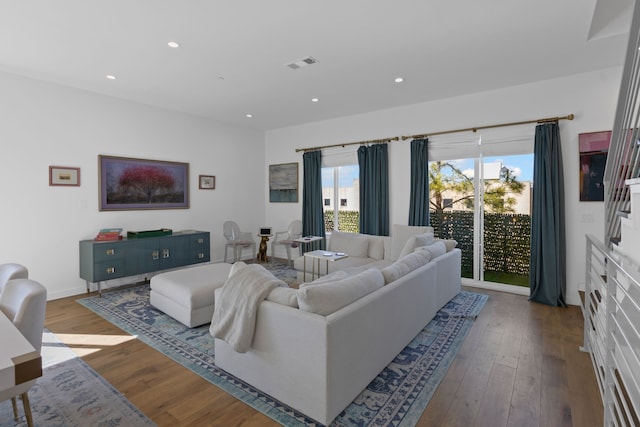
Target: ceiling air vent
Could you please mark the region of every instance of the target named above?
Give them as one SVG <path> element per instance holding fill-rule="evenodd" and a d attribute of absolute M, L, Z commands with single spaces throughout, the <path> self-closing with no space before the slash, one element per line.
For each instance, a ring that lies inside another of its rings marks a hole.
<path fill-rule="evenodd" d="M 290 63 L 284 64 L 288 67 L 295 70 L 301 68 L 314 64 L 318 62 L 315 58 L 314 58 L 310 56 L 304 58 L 296 60 Z"/>

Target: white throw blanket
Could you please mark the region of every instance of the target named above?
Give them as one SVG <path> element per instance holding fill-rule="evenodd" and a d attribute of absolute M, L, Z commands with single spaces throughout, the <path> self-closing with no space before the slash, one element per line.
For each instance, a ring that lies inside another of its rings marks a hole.
<path fill-rule="evenodd" d="M 288 286 L 259 264 L 252 264 L 237 270 L 230 275 L 221 290 L 219 297 L 215 302 L 215 307 L 211 325 L 209 330 L 212 335 L 229 343 L 234 350 L 242 353 L 247 352 L 250 348 L 255 328 L 257 312 L 259 305 L 276 286 Z"/>

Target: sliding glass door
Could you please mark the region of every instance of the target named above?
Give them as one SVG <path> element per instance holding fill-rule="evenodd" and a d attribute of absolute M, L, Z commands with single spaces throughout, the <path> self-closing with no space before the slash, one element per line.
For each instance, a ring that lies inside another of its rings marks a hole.
<path fill-rule="evenodd" d="M 462 276 L 474 280 L 522 286 L 528 286 L 530 248 L 531 200 L 533 165 L 533 154 L 528 154 L 464 158 L 430 162 L 430 207 L 431 223 L 439 237 L 455 239 L 462 252 Z"/>

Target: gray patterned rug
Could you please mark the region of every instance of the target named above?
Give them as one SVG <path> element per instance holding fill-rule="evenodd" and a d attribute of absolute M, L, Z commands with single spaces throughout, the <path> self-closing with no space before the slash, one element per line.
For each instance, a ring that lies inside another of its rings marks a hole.
<path fill-rule="evenodd" d="M 398 426 L 412 426 L 417 422 L 488 297 L 487 295 L 463 291 L 445 306 L 423 330 L 398 356 L 338 417 L 331 425 L 338 427 L 351 427 L 391 425 Z M 209 325 L 190 329 L 149 305 L 149 286 L 143 286 L 103 294 L 103 298 L 93 297 L 78 300 L 78 302 L 129 333 L 261 412 L 286 426 L 308 426 L 317 425 L 314 421 L 238 379 L 215 367 L 213 340 L 208 331 Z"/>
<path fill-rule="evenodd" d="M 43 362 L 43 375 L 28 392 L 35 426 L 57 427 L 88 426 L 154 426 L 154 424 L 121 394 L 84 362 L 72 351 L 57 339 L 52 333 L 45 331 L 43 338 L 42 354 Z M 18 421 L 14 421 L 11 400 L 0 402 L 0 427 L 27 426 L 21 401 L 18 401 L 19 415 Z"/>

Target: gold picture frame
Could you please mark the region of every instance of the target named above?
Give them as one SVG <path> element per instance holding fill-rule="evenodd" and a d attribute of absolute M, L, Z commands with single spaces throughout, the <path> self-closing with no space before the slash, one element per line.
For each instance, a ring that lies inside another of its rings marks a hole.
<path fill-rule="evenodd" d="M 80 167 L 49 166 L 49 186 L 80 186 Z"/>

